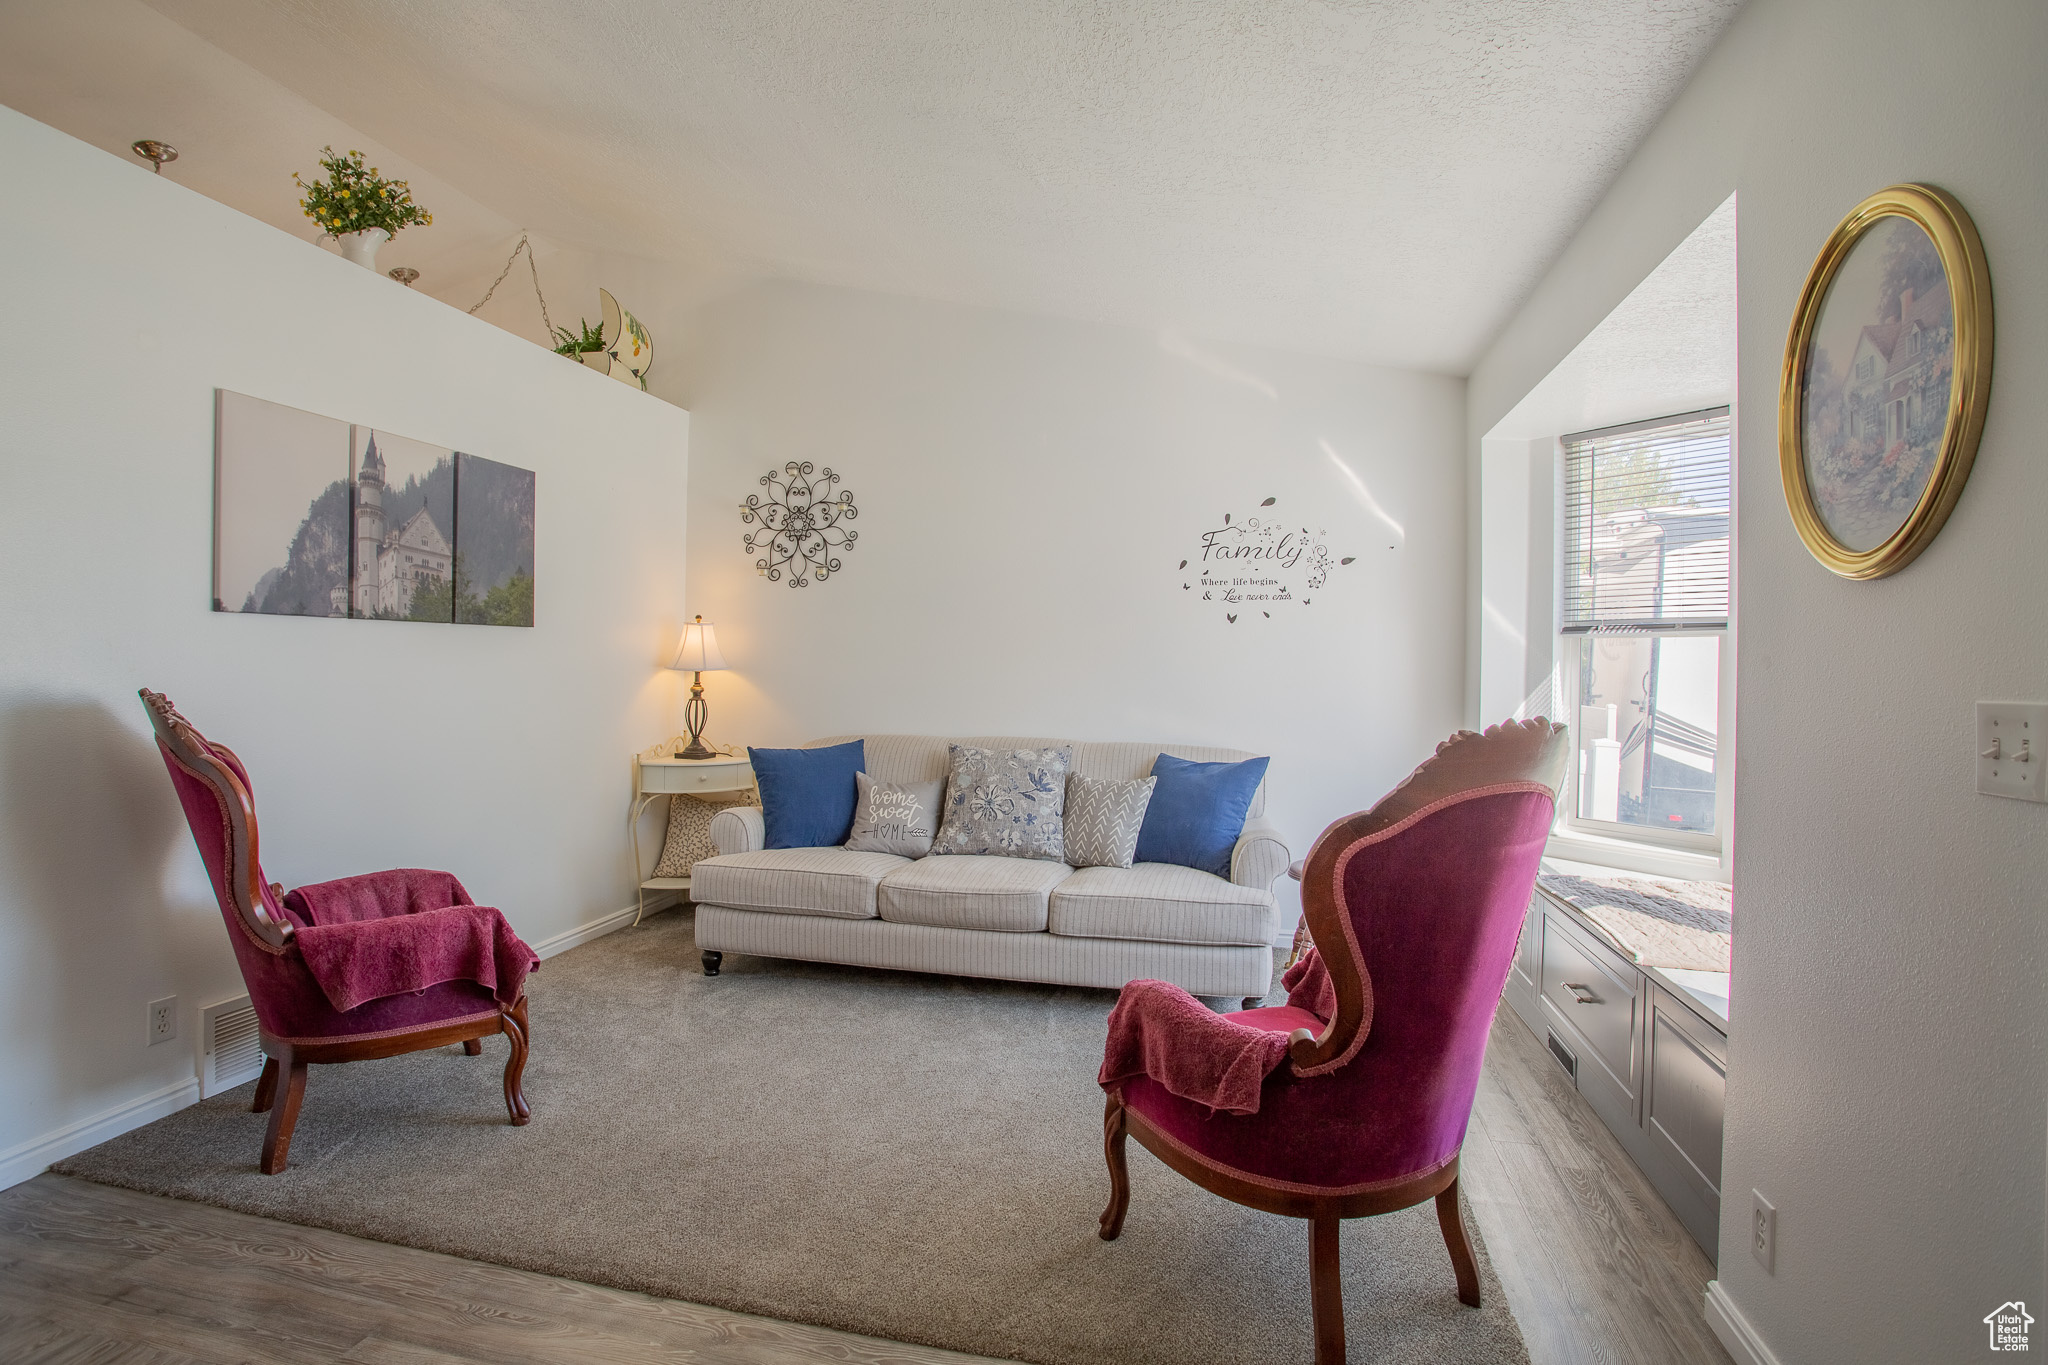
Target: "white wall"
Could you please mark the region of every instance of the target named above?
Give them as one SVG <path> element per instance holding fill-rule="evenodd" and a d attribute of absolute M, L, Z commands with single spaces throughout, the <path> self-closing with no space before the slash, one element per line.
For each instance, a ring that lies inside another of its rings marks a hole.
<path fill-rule="evenodd" d="M 448 867 L 537 945 L 598 921 L 632 901 L 623 830 L 633 752 L 675 730 L 677 677 L 661 669 L 683 610 L 688 415 L 14 112 L 0 108 L 0 244 L 0 415 L 0 873 L 0 1185 L 26 1176 L 53 1157 L 190 1098 L 198 1006 L 241 991 L 229 944 L 134 691 L 143 684 L 167 692 L 201 728 L 237 748 L 255 775 L 267 873 L 289 885 L 397 865 Z M 537 470 L 537 627 L 527 630 L 212 614 L 210 599 L 213 391 L 217 386 L 364 423 Z M 145 1002 L 172 993 L 181 999 L 180 1042 L 144 1049 Z"/>
<path fill-rule="evenodd" d="M 1463 482 L 1458 459 L 1463 384 L 1453 379 L 1280 353 L 1208 347 L 1136 331 L 801 284 L 758 285 L 701 311 L 684 366 L 684 397 L 693 412 L 691 609 L 716 620 L 732 672 L 705 676 L 716 742 L 781 745 L 842 732 L 992 733 L 1225 744 L 1272 755 L 1272 813 L 1301 854 L 1329 821 L 1370 805 L 1457 726 L 1462 659 Z M 1335 571 L 1326 590 L 1269 620 L 1247 609 L 1236 624 L 1181 584 L 1194 580 L 1200 531 L 1258 510 L 1268 496 L 1358 562 Z M 739 504 L 764 472 L 794 458 L 832 467 L 857 496 L 859 541 L 838 578 L 799 590 L 760 578 L 743 548 Z"/>
<path fill-rule="evenodd" d="M 2048 8 L 1989 0 L 1960 9 L 1894 0 L 1753 0 L 1470 380 L 1469 431 L 1485 433 L 1728 192 L 1739 194 L 1738 596 L 1735 1013 L 1727 1118 L 1719 1301 L 1783 1362 L 1961 1360 L 1984 1350 L 1983 1316 L 2008 1299 L 2043 1301 L 2048 1108 L 2043 875 L 2048 872 L 2048 809 L 1973 794 L 1972 702 L 2048 694 L 2048 545 L 2038 531 L 2048 500 L 2048 468 L 2035 449 L 2048 418 L 2048 263 L 2038 248 L 2048 189 L 2039 149 L 2048 126 Z M 1786 330 L 1811 259 L 1837 220 L 1870 191 L 1903 180 L 1928 180 L 1960 196 L 1983 234 L 1996 293 L 1998 353 L 1988 421 L 1972 479 L 1940 539 L 1904 573 L 1873 584 L 1836 579 L 1806 554 L 1784 508 L 1777 467 L 1775 395 Z M 1778 1266 L 1769 1274 L 1744 1251 L 1750 1189 L 1761 1189 L 1778 1206 Z"/>

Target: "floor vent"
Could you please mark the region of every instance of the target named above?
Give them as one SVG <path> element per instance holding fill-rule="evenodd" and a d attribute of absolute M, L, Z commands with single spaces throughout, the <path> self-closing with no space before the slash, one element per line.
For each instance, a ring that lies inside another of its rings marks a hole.
<path fill-rule="evenodd" d="M 1554 1033 L 1546 1030 L 1547 1047 L 1553 1056 L 1574 1080 L 1576 1079 L 1576 1056 Z"/>
<path fill-rule="evenodd" d="M 244 995 L 203 1008 L 201 1012 L 202 1061 L 200 1083 L 202 1097 L 211 1096 L 258 1078 L 266 1060 L 260 1041 L 257 1018 L 248 996 Z"/>

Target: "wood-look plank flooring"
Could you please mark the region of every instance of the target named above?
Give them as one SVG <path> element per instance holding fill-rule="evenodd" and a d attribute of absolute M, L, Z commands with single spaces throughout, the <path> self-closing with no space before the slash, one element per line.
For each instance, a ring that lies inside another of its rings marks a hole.
<path fill-rule="evenodd" d="M 603 1361 L 631 1365 L 969 1365 L 981 1359 L 572 1282 L 46 1174 L 0 1195 L 0 1359 L 15 1365 L 186 1365 L 190 1362 L 346 1362 L 350 1365 L 466 1365 Z M 1713 1268 L 1520 1021 L 1504 1008 L 1497 1021 L 1462 1165 L 1465 1185 L 1535 1365 L 1729 1365 L 1701 1317 L 1701 1295 Z"/>
<path fill-rule="evenodd" d="M 1460 1166 L 1461 1180 L 1535 1365 L 1733 1365 L 1703 1317 L 1704 1290 L 1715 1268 L 1526 1025 L 1503 1003 L 1497 1014 Z"/>

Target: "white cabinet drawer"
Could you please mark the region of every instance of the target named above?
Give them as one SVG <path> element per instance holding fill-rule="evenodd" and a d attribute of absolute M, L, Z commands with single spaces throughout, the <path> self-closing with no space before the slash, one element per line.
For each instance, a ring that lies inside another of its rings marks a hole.
<path fill-rule="evenodd" d="M 640 789 L 643 794 L 668 793 L 716 793 L 749 790 L 755 782 L 750 764 L 744 761 L 643 760 L 640 765 Z"/>

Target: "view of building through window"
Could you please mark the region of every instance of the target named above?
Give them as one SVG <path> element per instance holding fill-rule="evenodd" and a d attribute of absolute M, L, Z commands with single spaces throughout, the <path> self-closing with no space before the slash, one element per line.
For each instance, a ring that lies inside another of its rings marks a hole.
<path fill-rule="evenodd" d="M 1566 437 L 1561 632 L 1577 750 L 1571 811 L 1576 820 L 1673 835 L 1716 836 L 1721 645 L 1729 622 L 1731 449 L 1726 408 Z"/>
<path fill-rule="evenodd" d="M 1720 642 L 1717 632 L 1683 636 L 1580 636 L 1577 748 L 1579 752 L 1578 816 L 1583 819 L 1679 831 L 1714 833 Z"/>

